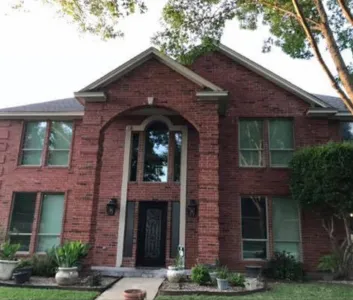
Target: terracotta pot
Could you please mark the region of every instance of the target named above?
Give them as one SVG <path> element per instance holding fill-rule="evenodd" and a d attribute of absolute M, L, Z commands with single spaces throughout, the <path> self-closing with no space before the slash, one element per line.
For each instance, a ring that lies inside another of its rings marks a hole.
<path fill-rule="evenodd" d="M 142 300 L 146 298 L 146 291 L 144 291 L 137 289 L 129 289 L 124 291 L 124 299 L 127 300 Z"/>

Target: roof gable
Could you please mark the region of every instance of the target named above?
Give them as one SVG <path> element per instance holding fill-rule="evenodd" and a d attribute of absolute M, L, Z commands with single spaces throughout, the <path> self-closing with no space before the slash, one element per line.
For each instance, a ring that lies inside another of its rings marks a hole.
<path fill-rule="evenodd" d="M 223 89 L 209 81 L 199 75 L 176 61 L 169 57 L 163 54 L 155 48 L 152 47 L 136 56 L 122 65 L 108 73 L 79 91 L 78 96 L 82 93 L 92 92 L 100 89 L 115 81 L 135 68 L 139 66 L 148 60 L 154 58 L 180 74 L 201 87 L 213 91 L 218 92 L 223 91 Z"/>

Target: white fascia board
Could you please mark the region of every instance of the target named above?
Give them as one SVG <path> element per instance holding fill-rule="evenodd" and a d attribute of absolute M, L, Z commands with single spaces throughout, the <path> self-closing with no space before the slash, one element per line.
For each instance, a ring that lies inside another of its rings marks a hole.
<path fill-rule="evenodd" d="M 308 109 L 308 111 L 306 113 L 307 116 L 321 116 L 323 117 L 335 115 L 337 113 L 337 109 L 331 108 L 310 108 L 312 109 Z"/>
<path fill-rule="evenodd" d="M 277 85 L 298 96 L 305 101 L 312 105 L 317 105 L 324 108 L 330 107 L 326 103 L 322 101 L 318 98 L 296 86 L 291 83 L 283 78 L 277 75 L 269 70 L 254 62 L 224 45 L 220 45 L 218 48 L 222 53 L 249 69 L 253 71 L 263 77 L 271 81 Z"/>

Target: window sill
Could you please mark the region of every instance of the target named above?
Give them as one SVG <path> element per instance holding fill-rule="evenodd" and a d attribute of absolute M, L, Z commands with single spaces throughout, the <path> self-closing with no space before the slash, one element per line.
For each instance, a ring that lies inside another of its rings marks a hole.
<path fill-rule="evenodd" d="M 36 169 L 40 170 L 45 169 L 70 169 L 70 166 L 50 166 L 34 165 L 19 165 L 18 164 L 17 169 Z"/>

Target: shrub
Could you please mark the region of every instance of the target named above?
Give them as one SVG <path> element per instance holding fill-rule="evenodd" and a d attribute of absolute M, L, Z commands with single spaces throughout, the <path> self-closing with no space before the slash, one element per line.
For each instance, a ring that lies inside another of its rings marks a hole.
<path fill-rule="evenodd" d="M 33 265 L 33 263 L 31 259 L 21 259 L 18 265 L 17 264 L 17 268 L 19 268 L 32 267 Z"/>
<path fill-rule="evenodd" d="M 329 255 L 322 256 L 319 261 L 318 268 L 318 270 L 323 271 L 328 271 L 332 273 L 336 273 L 338 269 L 339 262 L 339 258 L 337 255 L 333 254 L 329 254 Z"/>
<path fill-rule="evenodd" d="M 237 273 L 232 273 L 228 275 L 228 280 L 231 286 L 234 286 L 245 287 L 245 276 L 243 274 Z"/>
<path fill-rule="evenodd" d="M 32 274 L 35 276 L 52 277 L 55 275 L 57 268 L 58 267 L 56 262 L 55 261 L 53 254 L 48 251 L 46 255 L 42 255 L 38 256 L 39 255 L 34 255 L 31 260 L 32 265 L 33 267 Z"/>
<path fill-rule="evenodd" d="M 275 252 L 274 257 L 268 262 L 267 266 L 264 271 L 265 276 L 269 278 L 280 280 L 300 281 L 304 279 L 305 275 L 303 268 L 303 264 L 295 259 L 294 256 L 284 251 L 282 252 Z"/>
<path fill-rule="evenodd" d="M 220 279 L 227 279 L 229 275 L 229 271 L 228 271 L 227 267 L 222 267 L 218 270 L 217 274 L 217 278 Z"/>
<path fill-rule="evenodd" d="M 204 285 L 208 284 L 211 280 L 208 268 L 204 265 L 199 264 L 192 268 L 191 273 L 191 280 L 196 283 L 200 285 Z"/>
<path fill-rule="evenodd" d="M 59 267 L 78 267 L 81 265 L 83 258 L 85 258 L 88 254 L 89 249 L 89 245 L 83 243 L 79 241 L 71 241 L 66 243 L 60 247 L 57 247 L 53 249 L 55 255 L 54 256 L 56 262 Z"/>
<path fill-rule="evenodd" d="M 9 261 L 16 260 L 16 258 L 15 256 L 17 251 L 20 249 L 21 245 L 19 244 L 12 244 L 9 241 L 3 242 L 0 247 L 0 259 L 3 260 L 7 260 Z"/>

